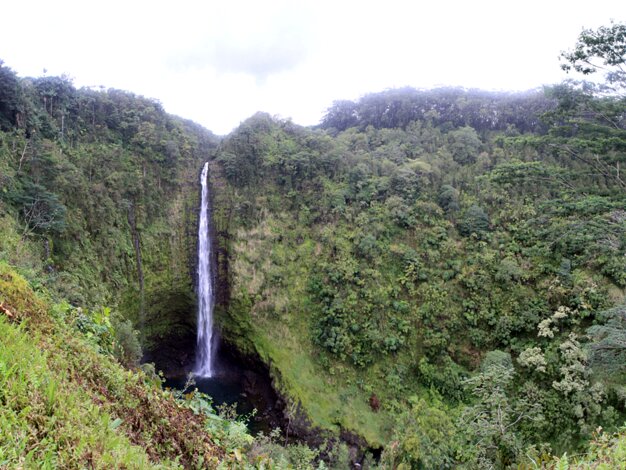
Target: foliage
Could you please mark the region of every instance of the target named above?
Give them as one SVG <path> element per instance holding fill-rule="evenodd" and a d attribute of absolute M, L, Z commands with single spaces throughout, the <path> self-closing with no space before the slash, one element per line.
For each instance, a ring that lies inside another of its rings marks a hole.
<path fill-rule="evenodd" d="M 596 319 L 597 323 L 589 328 L 586 333 L 592 338 L 588 346 L 591 356 L 590 358 L 592 367 L 600 374 L 607 374 L 624 372 L 626 348 L 626 306 L 622 305 L 599 313 Z"/>
<path fill-rule="evenodd" d="M 553 468 L 568 470 L 592 468 L 606 470 L 618 468 L 623 468 L 626 458 L 626 440 L 623 427 L 619 433 L 604 433 L 600 427 L 594 434 L 589 451 L 584 455 L 572 458 L 565 454 L 561 458 L 554 459 Z"/>
<path fill-rule="evenodd" d="M 5 66 L 2 60 L 0 60 L 0 130 L 4 130 L 9 129 L 16 125 L 18 117 L 20 100 L 20 89 L 18 80 L 16 74 L 9 68 Z"/>
<path fill-rule="evenodd" d="M 22 184 L 20 189 L 14 193 L 9 193 L 7 197 L 14 206 L 21 207 L 21 213 L 24 223 L 29 230 L 40 233 L 56 232 L 61 233 L 65 227 L 65 223 L 66 207 L 60 203 L 57 195 L 46 190 L 43 186 L 26 180 Z"/>
<path fill-rule="evenodd" d="M 119 362 L 126 367 L 133 368 L 138 366 L 143 355 L 139 337 L 139 332 L 133 328 L 132 322 L 127 319 L 121 319 L 117 316 L 113 316 L 112 325 L 115 337 L 114 348 L 114 355 Z"/>
<path fill-rule="evenodd" d="M 2 405 L 0 415 L 0 464 L 8 468 L 28 467 L 35 468 L 78 467 L 89 461 L 96 468 L 106 468 L 110 466 L 151 466 L 144 450 L 132 444 L 129 438 L 119 432 L 120 421 L 95 405 L 80 387 L 72 387 L 48 365 L 46 357 L 35 345 L 25 330 L 11 325 L 0 315 L 0 333 L 3 339 L 0 345 L 0 401 Z"/>
<path fill-rule="evenodd" d="M 460 446 L 458 430 L 448 411 L 443 403 L 437 402 L 430 404 L 423 400 L 413 396 L 409 401 L 409 406 L 404 413 L 398 417 L 398 424 L 391 443 L 385 450 L 381 458 L 381 467 L 386 468 L 402 468 L 421 469 L 438 468 L 442 469 L 455 468 L 458 464 L 456 454 Z"/>
<path fill-rule="evenodd" d="M 602 70 L 605 74 L 606 82 L 617 89 L 626 86 L 626 24 L 612 22 L 610 26 L 601 26 L 596 30 L 586 29 L 581 32 L 575 47 L 573 50 L 561 53 L 561 58 L 565 61 L 561 65 L 562 69 L 569 72 L 573 70 L 587 76 Z"/>
<path fill-rule="evenodd" d="M 548 450 L 576 452 L 599 424 L 613 430 L 619 422 L 619 389 L 594 378 L 582 339 L 587 327 L 622 294 L 626 231 L 621 214 L 625 201 L 616 176 L 620 157 L 618 132 L 603 132 L 600 115 L 586 115 L 597 127 L 575 128 L 578 94 L 569 108 L 567 92 L 524 103 L 537 112 L 520 128 L 510 117 L 492 124 L 472 125 L 475 114 L 456 115 L 462 96 L 480 101 L 480 94 L 435 91 L 421 94 L 410 90 L 395 90 L 334 106 L 319 129 L 301 129 L 290 122 L 257 115 L 224 141 L 216 154 L 222 173 L 213 174 L 214 183 L 227 188 L 215 198 L 229 270 L 222 273 L 231 290 L 222 325 L 226 336 L 261 355 L 278 370 L 280 387 L 300 402 L 314 423 L 333 432 L 340 426 L 390 445 L 397 441 L 379 422 L 397 422 L 409 406 L 406 396 L 435 393 L 449 406 L 463 408 L 480 422 L 453 454 L 455 459 L 498 466 L 546 458 Z M 610 110 L 614 117 L 624 110 L 621 102 L 585 95 L 587 109 Z M 411 114 L 410 105 L 422 101 L 446 114 Z M 494 367 L 505 368 L 496 381 L 488 388 Z M 357 419 L 341 402 L 350 399 L 350 408 L 363 410 Z M 501 402 L 507 414 L 497 418 L 497 402 Z M 368 409 L 371 396 L 378 397 L 376 410 Z M 547 110 L 543 124 L 529 124 Z M 502 97 L 494 106 L 512 104 Z"/>
<path fill-rule="evenodd" d="M 106 355 L 97 352 L 93 344 L 94 337 L 86 338 L 68 323 L 77 312 L 66 305 L 51 306 L 44 298 L 34 293 L 30 285 L 10 267 L 0 262 L 0 306 L 0 405 L 0 463 L 8 468 L 80 468 L 86 466 L 97 468 L 178 468 L 219 461 L 224 454 L 202 430 L 205 422 L 196 418 L 190 410 L 179 406 L 168 393 L 161 390 L 160 386 L 145 382 L 143 374 L 127 371 Z M 99 324 L 95 322 L 86 330 L 90 332 L 106 323 L 105 311 L 97 312 Z M 84 326 L 83 320 L 77 320 L 77 329 Z"/>
<path fill-rule="evenodd" d="M 321 127 L 341 131 L 354 127 L 362 130 L 370 126 L 378 129 L 385 128 L 405 128 L 415 121 L 429 121 L 435 126 L 451 126 L 457 128 L 468 126 L 480 132 L 495 130 L 515 129 L 521 132 L 541 131 L 542 125 L 537 116 L 551 108 L 554 103 L 539 92 L 515 93 L 498 93 L 458 88 L 439 88 L 431 90 L 416 90 L 412 88 L 398 88 L 379 93 L 367 94 L 356 102 L 344 100 L 335 101 L 322 120 Z"/>
<path fill-rule="evenodd" d="M 304 444 L 293 444 L 285 445 L 282 441 L 279 429 L 275 429 L 267 435 L 261 433 L 256 437 L 247 454 L 249 461 L 259 467 L 265 464 L 269 464 L 277 468 L 290 468 L 304 470 L 323 469 L 328 468 L 323 460 L 317 460 L 319 451 L 310 448 Z M 331 468 L 345 468 L 340 464 L 349 465 L 349 461 L 339 461 L 331 456 Z"/>
<path fill-rule="evenodd" d="M 473 205 L 466 210 L 458 224 L 458 229 L 461 234 L 465 236 L 469 236 L 473 234 L 480 236 L 486 232 L 488 232 L 490 223 L 488 214 L 478 205 Z"/>
<path fill-rule="evenodd" d="M 450 132 L 448 135 L 450 143 L 450 150 L 455 161 L 460 164 L 467 164 L 475 162 L 477 158 L 479 150 L 482 144 L 479 137 L 473 127 L 465 126 Z"/>
<path fill-rule="evenodd" d="M 346 462 L 346 452 L 332 446 L 314 450 L 298 444 L 283 448 L 276 434 L 251 438 L 241 421 L 232 422 L 215 412 L 207 397 L 194 393 L 175 405 L 128 383 L 110 357 L 133 367 L 143 346 L 148 355 L 161 347 L 193 343 L 193 291 L 191 284 L 198 167 L 209 158 L 219 293 L 216 315 L 223 338 L 269 364 L 277 388 L 290 404 L 288 416 L 291 427 L 318 426 L 321 433 L 353 433 L 363 446 L 384 447 L 382 463 L 400 468 L 497 467 L 546 462 L 548 450 L 571 456 L 583 449 L 599 425 L 611 432 L 623 422 L 624 404 L 620 307 L 626 282 L 626 224 L 623 170 L 625 153 L 624 100 L 587 84 L 566 83 L 526 93 L 513 94 L 454 89 L 395 89 L 333 104 L 319 127 L 307 129 L 263 113 L 255 114 L 219 143 L 210 133 L 165 113 L 159 103 L 119 91 L 76 90 L 66 76 L 21 80 L 0 64 L 0 130 L 0 257 L 16 265 L 32 284 L 58 302 L 51 315 L 80 341 L 71 345 L 80 357 L 45 357 L 58 370 L 87 371 L 88 391 L 106 404 L 117 430 L 126 430 L 127 415 L 142 422 L 134 437 L 158 461 L 164 462 L 183 448 L 183 465 L 206 464 L 193 449 L 214 449 L 227 462 L 246 465 L 312 468 Z M 10 307 L 16 316 L 46 325 L 47 308 L 22 301 Z M 2 296 L 27 282 L 12 274 L 0 279 Z M 587 60 L 619 49 L 586 49 L 584 43 L 575 60 Z M 175 431 L 162 435 L 164 419 Z M 209 446 L 207 435 L 220 441 L 217 448 Z"/>
<path fill-rule="evenodd" d="M 473 446 L 473 453 L 470 457 L 479 466 L 483 468 L 497 466 L 503 468 L 517 461 L 521 456 L 527 444 L 519 431 L 524 421 L 542 419 L 540 404 L 521 397 L 512 401 L 506 388 L 511 387 L 514 376 L 514 368 L 493 364 L 476 376 L 466 381 L 466 386 L 470 388 L 472 393 L 476 398 L 476 402 L 465 410 L 459 424 L 460 428 L 467 430 L 466 438 Z"/>
<path fill-rule="evenodd" d="M 442 208 L 446 213 L 453 213 L 459 210 L 459 192 L 453 187 L 449 185 L 443 185 L 438 194 L 437 202 Z"/>

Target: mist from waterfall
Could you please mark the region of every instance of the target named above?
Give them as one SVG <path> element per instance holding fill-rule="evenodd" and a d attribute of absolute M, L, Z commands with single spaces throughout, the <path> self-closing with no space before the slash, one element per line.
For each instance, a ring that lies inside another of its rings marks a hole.
<path fill-rule="evenodd" d="M 215 301 L 214 294 L 214 278 L 211 261 L 212 251 L 211 239 L 209 230 L 211 222 L 210 218 L 208 180 L 208 162 L 204 165 L 201 175 L 201 200 L 198 237 L 198 321 L 196 355 L 196 362 L 194 370 L 194 375 L 202 377 L 212 377 L 214 373 L 213 342 L 213 313 Z"/>

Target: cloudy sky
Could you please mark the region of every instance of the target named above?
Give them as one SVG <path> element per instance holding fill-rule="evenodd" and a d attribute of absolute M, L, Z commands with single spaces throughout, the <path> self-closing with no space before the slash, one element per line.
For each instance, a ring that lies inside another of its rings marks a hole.
<path fill-rule="evenodd" d="M 564 76 L 559 68 L 559 51 L 572 47 L 582 28 L 609 24 L 609 20 L 626 21 L 626 2 L 619 0 L 497 0 L 376 0 L 291 0 L 167 1 L 109 0 L 105 2 L 57 0 L 19 0 L 3 4 L 0 31 L 0 58 L 21 76 L 55 75 L 68 74 L 77 86 L 100 86 L 123 89 L 160 100 L 168 111 L 196 121 L 218 134 L 228 133 L 249 115 L 261 110 L 307 125 L 317 123 L 334 99 L 355 99 L 366 93 L 402 86 L 425 88 L 446 85 L 508 90 L 527 89 L 560 81 Z"/>

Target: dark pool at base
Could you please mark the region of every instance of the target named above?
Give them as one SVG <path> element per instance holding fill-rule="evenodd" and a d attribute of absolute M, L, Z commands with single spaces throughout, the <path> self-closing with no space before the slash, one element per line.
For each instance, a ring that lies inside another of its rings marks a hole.
<path fill-rule="evenodd" d="M 215 408 L 223 404 L 231 405 L 236 403 L 237 414 L 245 419 L 251 433 L 255 435 L 262 431 L 266 434 L 276 427 L 280 427 L 281 412 L 278 406 L 277 399 L 269 381 L 265 375 L 242 367 L 235 361 L 222 357 L 214 377 L 202 377 L 192 376 L 194 383 L 185 391 L 189 392 L 195 389 L 210 396 Z M 188 380 L 188 376 L 166 378 L 163 386 L 179 390 L 183 390 Z"/>

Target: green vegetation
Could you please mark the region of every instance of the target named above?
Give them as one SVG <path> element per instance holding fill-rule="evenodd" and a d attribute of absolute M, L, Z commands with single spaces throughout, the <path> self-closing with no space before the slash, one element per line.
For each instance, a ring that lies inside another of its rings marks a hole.
<path fill-rule="evenodd" d="M 228 281 L 231 296 L 220 313 L 225 337 L 257 352 L 271 366 L 281 389 L 295 405 L 294 421 L 303 410 L 314 425 L 331 432 L 348 431 L 364 437 L 371 447 L 385 446 L 384 463 L 424 468 L 461 465 L 507 467 L 516 463 L 546 462 L 551 454 L 575 453 L 585 448 L 599 425 L 609 433 L 624 424 L 623 375 L 623 307 L 626 284 L 626 193 L 621 170 L 625 162 L 624 98 L 596 93 L 596 88 L 572 82 L 525 94 L 494 94 L 454 89 L 423 91 L 403 89 L 365 96 L 357 102 L 336 102 L 318 129 L 307 129 L 258 113 L 219 144 L 212 179 L 222 189 L 215 199 L 221 243 L 228 255 L 222 274 Z M 424 425 L 412 425 L 418 412 L 443 434 L 429 434 Z M 425 451 L 418 442 L 432 442 Z"/>
<path fill-rule="evenodd" d="M 252 468 L 346 468 L 352 456 L 343 440 L 383 451 L 378 464 L 366 455 L 364 468 L 624 468 L 626 304 L 626 100 L 614 92 L 624 86 L 624 25 L 613 26 L 583 33 L 574 51 L 563 53 L 564 68 L 592 75 L 600 66 L 610 71 L 603 85 L 569 82 L 526 93 L 507 94 L 457 89 L 387 91 L 333 104 L 318 128 L 304 128 L 259 112 L 222 140 L 193 124 L 165 114 L 158 103 L 118 91 L 77 90 L 63 76 L 21 80 L 0 63 L 0 466 L 83 467 L 212 466 Z M 252 437 L 227 408 L 216 412 L 204 394 L 162 391 L 155 374 L 137 369 L 142 354 L 175 371 L 191 352 L 195 328 L 193 283 L 198 168 L 209 158 L 219 289 L 218 321 L 223 337 L 245 353 L 256 354 L 268 365 L 277 389 L 287 402 L 285 440 L 294 434 L 315 435 L 315 448 L 296 442 L 286 447 L 278 432 Z"/>
<path fill-rule="evenodd" d="M 190 465 L 199 460 L 218 459 L 223 453 L 202 430 L 202 419 L 183 407 L 144 374 L 131 372 L 123 368 L 101 351 L 115 343 L 104 331 L 100 316 L 70 315 L 66 305 L 53 306 L 32 291 L 25 280 L 2 262 L 0 266 L 0 332 L 2 336 L 0 347 L 0 404 L 0 464 L 12 468 L 78 468 L 88 465 L 98 468 L 177 468 Z M 96 332 L 100 328 L 100 334 L 83 336 L 76 334 L 86 328 Z"/>

